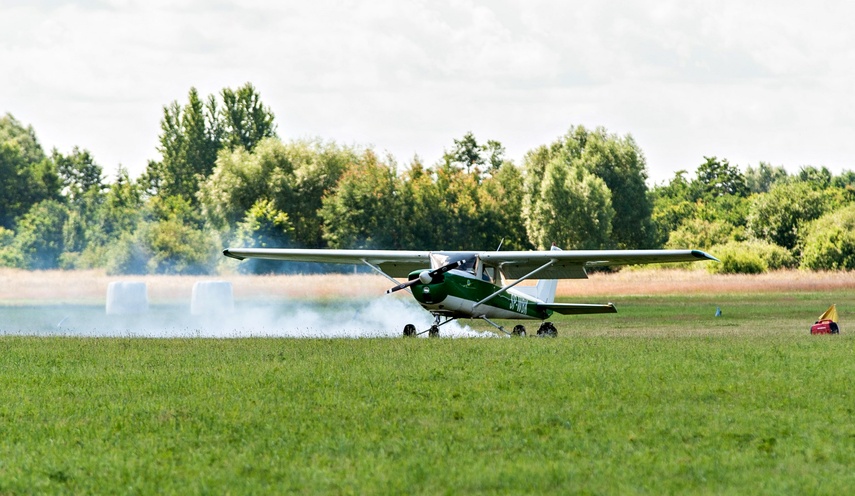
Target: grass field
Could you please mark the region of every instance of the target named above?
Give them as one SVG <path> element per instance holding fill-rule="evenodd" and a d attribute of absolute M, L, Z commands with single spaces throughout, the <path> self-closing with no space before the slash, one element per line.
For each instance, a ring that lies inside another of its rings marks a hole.
<path fill-rule="evenodd" d="M 855 374 L 855 343 L 846 326 L 854 294 L 850 287 L 820 282 L 830 290 L 813 289 L 812 283 L 741 292 L 724 283 L 696 291 L 652 291 L 648 297 L 630 289 L 613 295 L 619 314 L 558 318 L 559 339 L 152 339 L 0 336 L 0 494 L 47 493 L 331 493 L 335 494 L 406 493 L 542 493 L 625 494 L 632 493 L 845 494 L 855 486 L 855 399 L 849 381 Z M 841 336 L 809 336 L 807 327 L 831 302 L 839 304 Z M 592 301 L 568 293 L 564 301 Z"/>

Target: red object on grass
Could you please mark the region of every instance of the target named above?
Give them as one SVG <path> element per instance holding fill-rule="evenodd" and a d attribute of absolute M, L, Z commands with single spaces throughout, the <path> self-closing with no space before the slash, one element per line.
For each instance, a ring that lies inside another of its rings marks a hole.
<path fill-rule="evenodd" d="M 811 334 L 839 334 L 839 327 L 835 321 L 829 320 L 820 320 L 811 326 L 810 330 Z"/>

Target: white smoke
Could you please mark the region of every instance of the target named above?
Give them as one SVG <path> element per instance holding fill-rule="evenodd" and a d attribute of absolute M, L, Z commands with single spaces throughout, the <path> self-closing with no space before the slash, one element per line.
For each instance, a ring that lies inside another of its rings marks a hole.
<path fill-rule="evenodd" d="M 249 304 L 236 304 L 233 312 L 216 315 L 192 316 L 188 307 L 174 306 L 168 307 L 153 305 L 146 314 L 119 316 L 106 315 L 103 308 L 66 306 L 50 311 L 33 311 L 31 317 L 14 328 L 2 327 L 0 331 L 5 334 L 50 335 L 93 337 L 129 337 L 162 338 L 198 337 L 207 338 L 274 337 L 310 338 L 368 338 L 401 337 L 405 324 L 414 324 L 419 332 L 425 331 L 433 324 L 433 317 L 410 299 L 386 297 L 369 300 L 343 300 L 332 303 L 297 302 L 272 302 Z M 483 337 L 496 337 L 495 333 L 474 331 L 468 326 L 454 321 L 440 327 L 440 336 L 456 338 Z M 419 337 L 427 337 L 426 332 Z"/>

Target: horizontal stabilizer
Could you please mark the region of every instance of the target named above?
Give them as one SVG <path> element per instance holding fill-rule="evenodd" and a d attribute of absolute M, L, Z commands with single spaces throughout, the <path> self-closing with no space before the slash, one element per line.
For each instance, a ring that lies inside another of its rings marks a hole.
<path fill-rule="evenodd" d="M 612 303 L 604 304 L 583 304 L 561 303 L 540 303 L 536 305 L 538 310 L 551 310 L 557 313 L 565 315 L 591 314 L 606 313 L 616 313 L 617 311 L 615 307 Z"/>

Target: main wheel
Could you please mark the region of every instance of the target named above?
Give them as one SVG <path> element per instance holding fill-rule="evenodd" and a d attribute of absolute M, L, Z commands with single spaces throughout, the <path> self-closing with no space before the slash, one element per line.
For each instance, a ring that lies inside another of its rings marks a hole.
<path fill-rule="evenodd" d="M 557 330 L 554 325 L 550 322 L 543 322 L 540 326 L 536 334 L 541 337 L 557 337 Z"/>
<path fill-rule="evenodd" d="M 416 327 L 412 324 L 407 324 L 404 326 L 403 335 L 405 337 L 415 337 L 416 335 Z"/>
<path fill-rule="evenodd" d="M 432 326 L 431 326 L 428 332 L 428 336 L 432 338 L 440 337 L 439 336 L 439 327 L 440 326 L 434 325 Z"/>
<path fill-rule="evenodd" d="M 517 324 L 519 325 L 515 325 L 512 331 L 512 336 L 519 336 L 523 337 L 526 336 L 526 331 L 525 326 Z"/>

